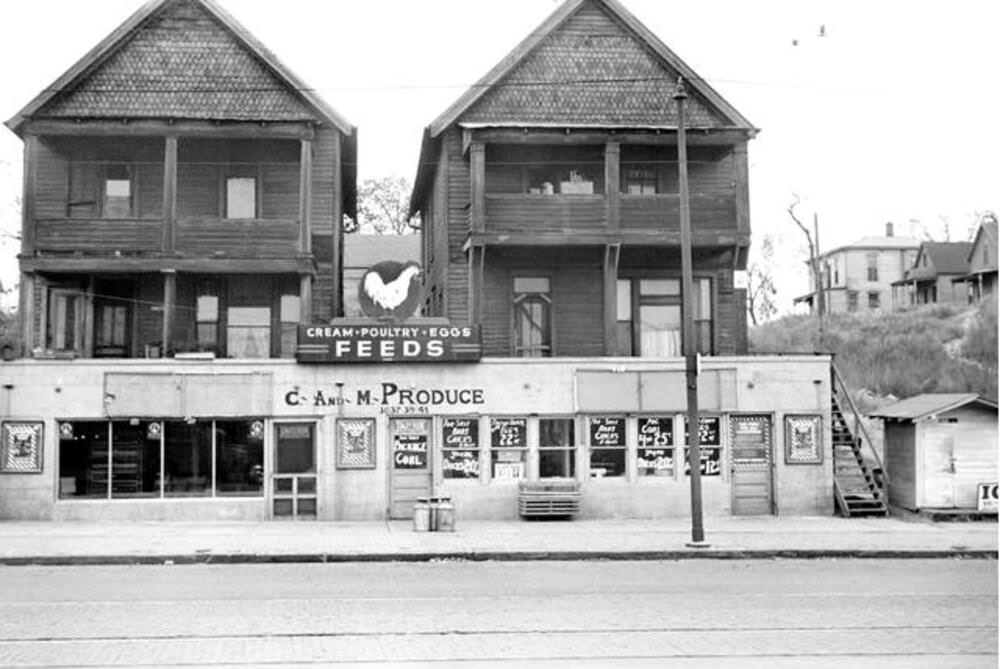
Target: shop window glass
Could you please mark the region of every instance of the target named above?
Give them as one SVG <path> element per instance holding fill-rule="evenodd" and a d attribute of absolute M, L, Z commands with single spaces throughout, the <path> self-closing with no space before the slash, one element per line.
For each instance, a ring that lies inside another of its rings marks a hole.
<path fill-rule="evenodd" d="M 721 445 L 720 418 L 716 416 L 699 416 L 699 424 L 698 435 L 700 451 L 701 476 L 721 476 Z M 684 464 L 685 475 L 690 475 L 689 456 L 689 448 L 685 447 Z M 687 420 L 685 416 L 684 422 L 685 428 L 685 444 L 689 443 Z"/>
<path fill-rule="evenodd" d="M 612 477 L 620 477 L 625 475 L 626 461 L 626 417 L 595 417 L 588 419 L 588 432 L 590 448 L 590 475 L 595 478 Z"/>
<path fill-rule="evenodd" d="M 270 309 L 266 307 L 230 307 L 227 312 L 227 355 L 232 358 L 270 358 Z"/>
<path fill-rule="evenodd" d="M 161 423 L 153 421 L 128 420 L 130 421 L 112 421 L 111 426 L 112 443 L 111 448 L 111 497 L 116 498 L 153 497 L 159 496 L 159 486 L 161 443 Z"/>
<path fill-rule="evenodd" d="M 62 499 L 98 498 L 108 498 L 109 449 L 109 425 L 107 421 L 64 421 L 58 423 L 59 441 L 58 451 L 59 471 L 58 496 Z"/>
<path fill-rule="evenodd" d="M 539 478 L 572 478 L 576 475 L 574 446 L 575 442 L 574 420 L 570 418 L 557 418 L 555 419 L 539 419 Z"/>
<path fill-rule="evenodd" d="M 166 496 L 206 496 L 211 493 L 212 475 L 212 421 L 186 422 L 167 422 L 164 427 L 164 475 Z"/>
<path fill-rule="evenodd" d="M 675 456 L 673 426 L 674 422 L 672 417 L 639 417 L 637 421 L 637 472 L 639 476 L 655 476 L 671 478 L 675 476 Z"/>
<path fill-rule="evenodd" d="M 306 423 L 287 423 L 277 425 L 277 453 L 276 472 L 280 474 L 294 474 L 315 472 L 315 461 L 313 431 L 313 425 Z"/>
<path fill-rule="evenodd" d="M 479 422 L 477 418 L 458 417 L 460 418 L 444 418 L 442 424 L 442 467 L 443 477 L 447 479 L 476 479 L 480 476 L 479 453 Z"/>
<path fill-rule="evenodd" d="M 527 419 L 522 417 L 513 417 L 509 418 L 490 418 L 491 460 L 491 474 L 493 480 L 517 480 L 525 478 L 525 468 L 527 444 Z"/>
<path fill-rule="evenodd" d="M 214 429 L 215 447 L 215 476 L 216 494 L 224 496 L 229 495 L 261 495 L 263 491 L 263 419 L 258 419 L 233 421 L 216 421 Z"/>

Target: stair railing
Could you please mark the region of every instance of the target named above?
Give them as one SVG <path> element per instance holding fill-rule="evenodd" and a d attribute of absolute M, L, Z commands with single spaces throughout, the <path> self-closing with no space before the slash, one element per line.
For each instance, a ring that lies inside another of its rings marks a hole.
<path fill-rule="evenodd" d="M 876 485 L 884 494 L 887 489 L 889 478 L 881 459 L 864 424 L 861 419 L 860 414 L 851 396 L 847 386 L 835 365 L 831 362 L 833 390 L 834 395 L 843 415 L 845 407 L 850 411 L 853 421 L 852 437 L 859 443 L 863 452 L 866 445 L 868 451 L 880 472 L 880 476 L 876 478 L 873 471 L 873 478 Z"/>

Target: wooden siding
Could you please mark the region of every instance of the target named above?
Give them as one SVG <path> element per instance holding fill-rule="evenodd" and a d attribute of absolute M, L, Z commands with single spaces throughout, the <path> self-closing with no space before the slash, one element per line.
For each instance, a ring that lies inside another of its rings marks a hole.
<path fill-rule="evenodd" d="M 158 219 L 37 219 L 35 225 L 36 249 L 41 252 L 89 252 L 111 255 L 117 251 L 124 252 L 152 252 L 160 250 L 162 222 Z"/>
<path fill-rule="evenodd" d="M 37 161 L 34 167 L 36 175 L 34 194 L 34 213 L 37 218 L 61 218 L 67 216 L 67 199 L 69 191 L 69 170 L 68 161 L 57 149 L 54 143 L 42 138 L 37 142 Z"/>
<path fill-rule="evenodd" d="M 680 230 L 680 197 L 676 195 L 621 195 L 621 226 L 626 229 L 658 229 Z M 704 231 L 735 232 L 737 228 L 735 200 L 733 197 L 692 195 L 690 199 L 690 208 L 692 229 L 699 232 Z"/>
<path fill-rule="evenodd" d="M 576 230 L 591 230 L 604 228 L 606 218 L 605 197 L 598 195 L 557 195 L 509 194 L 505 195 L 486 195 L 486 231 L 494 233 L 538 231 L 571 233 Z"/>
<path fill-rule="evenodd" d="M 296 220 L 267 220 L 257 219 L 249 220 L 237 219 L 229 220 L 212 218 L 186 219 L 178 220 L 176 247 L 180 254 L 206 256 L 218 253 L 230 257 L 279 257 L 298 255 L 299 226 Z"/>
<path fill-rule="evenodd" d="M 338 222 L 333 220 L 336 198 L 340 197 L 340 189 L 336 179 L 335 162 L 339 156 L 338 147 L 339 138 L 336 130 L 328 128 L 320 128 L 316 132 L 313 142 L 312 185 L 312 233 L 317 234 L 333 234 L 339 231 Z M 298 189 L 296 176 L 295 192 L 297 197 Z"/>
<path fill-rule="evenodd" d="M 446 188 L 445 197 L 447 209 L 446 215 L 448 248 L 447 261 L 447 316 L 456 323 L 468 322 L 469 316 L 468 283 L 468 270 L 466 254 L 462 251 L 469 229 L 469 210 L 471 191 L 469 162 L 461 153 L 461 134 L 458 128 L 452 127 L 442 135 L 442 149 L 446 162 Z"/>
<path fill-rule="evenodd" d="M 911 422 L 886 421 L 884 429 L 884 447 L 886 472 L 889 478 L 889 503 L 911 510 L 917 510 L 916 471 L 917 471 L 915 442 L 916 428 Z"/>

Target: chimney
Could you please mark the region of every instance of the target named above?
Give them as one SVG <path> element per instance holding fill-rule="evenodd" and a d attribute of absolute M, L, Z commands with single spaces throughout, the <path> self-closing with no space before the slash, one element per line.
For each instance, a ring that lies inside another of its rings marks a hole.
<path fill-rule="evenodd" d="M 890 222 L 886 222 L 885 227 L 885 237 L 893 237 L 893 224 L 890 220 Z"/>

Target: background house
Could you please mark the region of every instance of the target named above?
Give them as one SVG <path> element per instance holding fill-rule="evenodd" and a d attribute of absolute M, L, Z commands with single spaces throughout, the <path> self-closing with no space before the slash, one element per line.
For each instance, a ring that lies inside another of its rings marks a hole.
<path fill-rule="evenodd" d="M 421 213 L 425 231 L 423 255 L 431 314 L 482 325 L 485 355 L 674 357 L 681 355 L 681 308 L 676 81 L 683 77 L 688 91 L 690 201 L 694 255 L 697 349 L 704 354 L 733 354 L 746 352 L 745 291 L 733 286 L 733 272 L 745 268 L 750 236 L 747 182 L 747 144 L 757 130 L 619 3 L 609 0 L 572 0 L 565 3 L 511 53 L 426 128 L 412 200 L 412 213 Z"/>
<path fill-rule="evenodd" d="M 963 305 L 968 302 L 964 292 L 953 281 L 968 274 L 969 268 L 969 254 L 973 244 L 966 242 L 932 242 L 928 241 L 921 244 L 914 263 L 906 272 L 902 279 L 893 282 L 893 302 L 895 306 L 900 307 L 929 304 L 954 304 Z"/>
<path fill-rule="evenodd" d="M 891 305 L 891 284 L 903 277 L 905 272 L 913 263 L 920 245 L 917 239 L 894 236 L 893 223 L 886 223 L 884 236 L 865 237 L 851 244 L 821 253 L 818 258 L 821 283 L 826 313 L 835 313 L 888 309 Z M 809 266 L 810 292 L 795 298 L 794 303 L 808 305 L 811 311 L 816 308 L 816 280 L 814 268 Z"/>
<path fill-rule="evenodd" d="M 972 394 L 921 394 L 879 409 L 871 416 L 883 419 L 885 428 L 884 455 L 889 482 L 889 503 L 913 510 L 935 508 L 976 510 L 978 484 L 997 482 L 997 403 Z"/>
<path fill-rule="evenodd" d="M 183 351 L 208 351 L 224 357 L 273 357 L 293 355 L 297 325 L 340 313 L 339 269 L 341 218 L 355 209 L 356 134 L 354 128 L 290 72 L 212 0 L 161 0 L 146 4 L 6 123 L 25 143 L 20 315 L 26 354 L 93 357 L 152 357 Z"/>
<path fill-rule="evenodd" d="M 992 297 L 995 301 L 996 295 L 998 264 L 998 226 L 995 218 L 981 223 L 977 231 L 968 255 L 968 274 L 952 281 L 963 284 L 970 303 L 978 302 L 985 298 Z M 956 285 L 956 290 L 961 290 L 963 286 Z"/>

